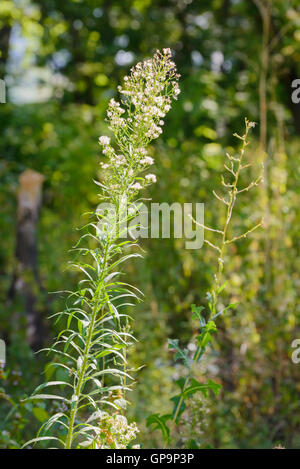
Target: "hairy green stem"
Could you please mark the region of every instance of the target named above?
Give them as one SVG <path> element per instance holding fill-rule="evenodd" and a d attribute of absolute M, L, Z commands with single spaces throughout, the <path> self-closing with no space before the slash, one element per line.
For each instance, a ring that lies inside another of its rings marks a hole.
<path fill-rule="evenodd" d="M 85 345 L 83 362 L 73 398 L 75 397 L 74 403 L 71 412 L 68 432 L 65 449 L 71 449 L 73 440 L 74 425 L 78 409 L 78 404 L 82 389 L 84 379 L 88 363 L 88 359 L 90 351 L 93 334 L 96 320 L 98 312 L 99 302 L 99 298 L 102 291 L 103 279 L 106 268 L 107 262 L 107 256 L 108 248 L 111 243 L 107 242 L 105 251 L 103 267 L 102 275 L 99 284 L 100 288 L 97 294 L 96 304 L 95 305 L 92 313 L 91 320 L 88 330 L 87 340 Z"/>

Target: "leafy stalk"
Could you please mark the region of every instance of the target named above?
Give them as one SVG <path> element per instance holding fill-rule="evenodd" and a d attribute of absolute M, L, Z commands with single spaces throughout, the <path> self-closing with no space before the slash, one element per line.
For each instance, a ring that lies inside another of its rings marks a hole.
<path fill-rule="evenodd" d="M 37 388 L 29 399 L 61 401 L 61 408 L 44 423 L 37 436 L 26 445 L 50 440 L 66 449 L 77 447 L 102 448 L 126 448 L 135 437 L 138 430 L 135 424 L 128 424 L 125 414 L 127 402 L 125 396 L 130 387 L 127 383 L 132 379 L 127 370 L 127 349 L 135 339 L 129 331 L 130 318 L 123 309 L 132 306 L 131 299 L 140 300 L 141 293 L 137 288 L 120 280 L 120 265 L 139 254 L 126 252 L 133 246 L 137 245 L 136 239 L 128 240 L 128 225 L 139 213 L 138 191 L 156 180 L 153 174 L 143 174 L 154 161 L 147 153 L 146 146 L 162 133 L 163 119 L 171 107 L 171 102 L 179 93 L 175 63 L 171 61 L 170 49 L 164 49 L 162 53 L 158 51 L 153 58 L 137 64 L 131 71 L 130 76 L 124 78 L 124 86 L 118 88 L 121 95 L 121 102 L 111 99 L 107 112 L 109 127 L 114 136 L 115 146 L 111 144 L 109 136 L 100 136 L 99 141 L 107 161 L 101 163 L 103 178 L 95 183 L 101 188 L 100 197 L 101 202 L 85 228 L 85 232 L 74 249 L 81 260 L 73 264 L 82 274 L 77 290 L 69 293 L 65 311 L 53 315 L 66 322 L 52 347 L 47 351 L 55 353 L 52 375 L 57 367 L 65 374 L 65 379 L 48 381 Z M 41 394 L 43 388 L 54 387 L 63 394 Z M 92 247 L 87 242 L 90 238 Z"/>

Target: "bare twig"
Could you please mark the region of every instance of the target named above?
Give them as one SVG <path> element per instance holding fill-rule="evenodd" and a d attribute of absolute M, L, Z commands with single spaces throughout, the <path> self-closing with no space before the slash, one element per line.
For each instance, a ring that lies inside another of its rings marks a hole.
<path fill-rule="evenodd" d="M 244 233 L 229 240 L 227 240 L 226 239 L 225 244 L 229 244 L 238 240 L 242 238 L 245 238 L 251 233 L 261 226 L 262 226 L 263 222 L 263 220 L 251 229 Z"/>

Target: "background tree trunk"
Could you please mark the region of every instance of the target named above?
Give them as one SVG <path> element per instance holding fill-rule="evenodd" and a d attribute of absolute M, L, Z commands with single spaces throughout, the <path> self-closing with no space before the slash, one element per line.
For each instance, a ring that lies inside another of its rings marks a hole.
<path fill-rule="evenodd" d="M 41 199 L 42 187 L 44 176 L 32 170 L 28 169 L 21 174 L 19 179 L 20 185 L 18 196 L 18 213 L 17 226 L 16 249 L 16 266 L 12 282 L 9 293 L 9 298 L 12 300 L 18 297 L 23 301 L 24 305 L 27 323 L 27 336 L 28 342 L 35 351 L 42 346 L 46 335 L 46 331 L 42 315 L 37 306 L 37 299 L 38 295 L 42 290 L 38 269 L 37 226 L 41 204 Z"/>

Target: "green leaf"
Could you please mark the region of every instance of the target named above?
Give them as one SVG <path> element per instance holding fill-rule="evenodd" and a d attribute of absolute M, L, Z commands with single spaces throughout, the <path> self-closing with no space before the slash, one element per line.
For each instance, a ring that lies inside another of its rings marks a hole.
<path fill-rule="evenodd" d="M 89 423 L 96 420 L 100 420 L 102 418 L 106 415 L 107 415 L 107 413 L 100 410 L 96 410 L 98 411 L 93 412 L 91 416 L 87 419 L 87 423 Z"/>
<path fill-rule="evenodd" d="M 166 424 L 167 421 L 171 419 L 171 415 L 169 414 L 164 415 L 160 416 L 159 414 L 153 414 L 147 417 L 146 423 L 147 427 L 149 427 L 154 424 L 154 429 L 160 429 L 162 433 L 165 442 L 169 439 L 170 430 Z"/>
<path fill-rule="evenodd" d="M 217 291 L 217 295 L 219 295 L 223 290 L 226 286 L 227 282 L 226 280 L 218 289 Z"/>
<path fill-rule="evenodd" d="M 201 449 L 200 445 L 198 443 L 195 439 L 192 439 L 188 441 L 186 445 L 186 449 Z"/>
<path fill-rule="evenodd" d="M 206 323 L 204 318 L 203 317 L 201 313 L 205 308 L 202 306 L 197 307 L 195 304 L 192 304 L 192 319 L 195 320 L 199 320 L 201 328 L 202 327 L 204 327 Z"/>
<path fill-rule="evenodd" d="M 220 314 L 222 314 L 228 310 L 228 309 L 232 309 L 236 307 L 238 304 L 239 303 L 232 303 L 230 304 L 222 310 L 221 309 Z"/>
<path fill-rule="evenodd" d="M 216 383 L 211 380 L 208 380 L 208 384 L 210 387 L 210 388 L 216 396 L 217 396 L 222 388 L 222 386 L 220 384 Z"/>
<path fill-rule="evenodd" d="M 182 392 L 182 394 L 172 397 L 170 400 L 174 402 L 174 406 L 172 415 L 172 419 L 174 419 L 176 424 L 178 424 L 179 420 L 179 418 L 186 408 L 186 405 L 184 401 L 184 395 Z"/>
<path fill-rule="evenodd" d="M 47 412 L 43 409 L 39 407 L 34 407 L 32 411 L 34 415 L 37 419 L 38 421 L 42 423 L 49 418 L 49 416 Z"/>
<path fill-rule="evenodd" d="M 35 395 L 41 390 L 47 387 L 53 386 L 66 385 L 70 387 L 72 387 L 70 383 L 66 383 L 65 381 L 49 381 L 51 382 L 47 382 L 40 385 L 35 389 L 34 394 Z"/>
<path fill-rule="evenodd" d="M 26 399 L 26 401 L 33 400 L 54 399 L 52 400 L 62 400 L 66 402 L 70 402 L 68 400 L 61 396 L 45 394 L 39 394 L 37 395 L 33 395 Z"/>
<path fill-rule="evenodd" d="M 47 381 L 49 381 L 53 375 L 55 370 L 55 369 L 52 362 L 48 362 L 50 363 L 47 363 L 44 369 L 45 377 Z"/>
<path fill-rule="evenodd" d="M 83 364 L 83 360 L 81 356 L 79 356 L 77 360 L 77 369 L 80 370 L 81 370 L 82 364 Z"/>
<path fill-rule="evenodd" d="M 188 350 L 186 349 L 181 349 L 179 345 L 178 344 L 178 339 L 168 339 L 168 348 L 171 349 L 175 349 L 176 351 L 174 358 L 175 361 L 181 359 L 184 363 L 186 367 L 190 368 L 191 366 L 192 361 L 189 356 L 188 354 Z"/>
<path fill-rule="evenodd" d="M 175 381 L 175 383 L 179 386 L 181 390 L 183 390 L 186 380 L 185 378 L 181 378 Z"/>
<path fill-rule="evenodd" d="M 43 429 L 44 427 L 45 431 L 48 431 L 55 423 L 60 422 L 58 423 L 66 428 L 68 428 L 64 422 L 59 419 L 62 417 L 66 417 L 64 413 L 60 412 L 58 412 L 49 418 L 49 420 L 43 425 L 39 431 L 38 436 Z"/>
<path fill-rule="evenodd" d="M 22 447 L 22 449 L 31 444 L 34 443 L 41 441 L 54 440 L 58 441 L 62 444 L 64 443 L 58 438 L 49 436 L 45 436 L 43 437 L 39 437 L 32 439 L 24 444 Z"/>
<path fill-rule="evenodd" d="M 184 398 L 190 397 L 191 396 L 198 392 L 201 392 L 206 398 L 208 394 L 209 389 L 210 390 L 217 396 L 222 386 L 210 380 L 206 383 L 200 383 L 196 380 L 192 378 L 191 381 L 191 385 L 183 391 L 183 394 Z"/>
<path fill-rule="evenodd" d="M 215 325 L 214 321 L 210 321 L 204 326 L 203 331 L 199 336 L 198 334 L 197 338 L 198 346 L 201 348 L 205 348 L 210 341 L 211 343 L 212 337 L 211 333 L 217 331 L 216 325 Z"/>

